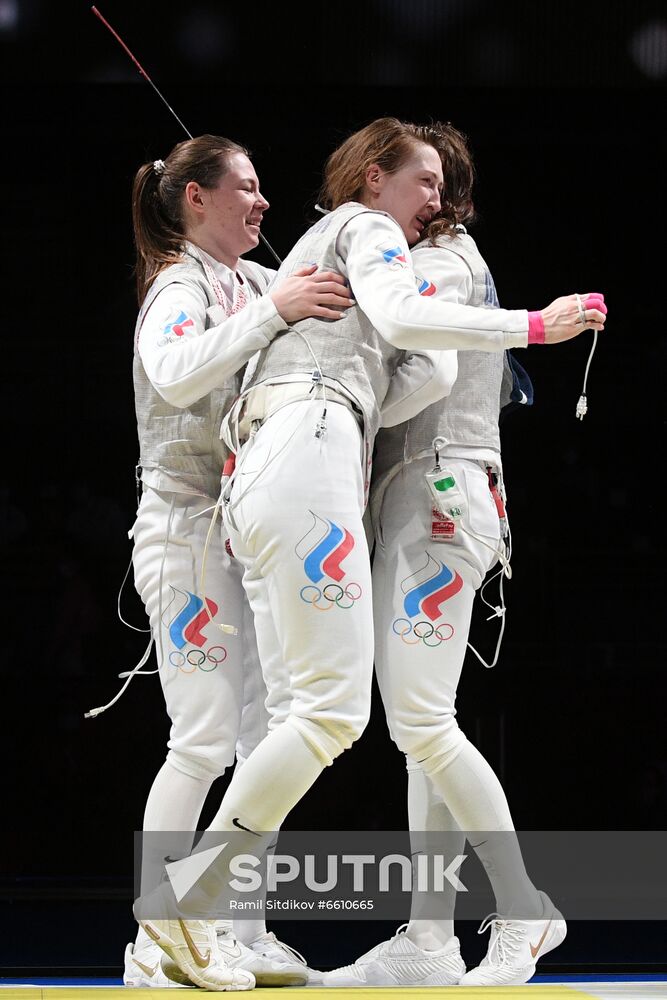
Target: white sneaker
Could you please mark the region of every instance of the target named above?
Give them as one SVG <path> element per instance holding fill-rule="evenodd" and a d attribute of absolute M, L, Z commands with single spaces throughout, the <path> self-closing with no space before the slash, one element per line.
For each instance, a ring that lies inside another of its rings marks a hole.
<path fill-rule="evenodd" d="M 322 974 L 308 968 L 305 958 L 297 951 L 279 940 L 273 932 L 266 932 L 248 946 L 255 956 L 256 965 L 247 966 L 254 973 L 258 986 L 303 986 L 312 981 L 319 981 Z"/>
<path fill-rule="evenodd" d="M 155 943 L 149 940 L 145 945 L 136 948 L 134 943 L 130 942 L 125 949 L 123 982 L 125 986 L 133 988 L 161 988 L 168 987 L 172 984 L 162 971 L 160 962 L 163 952 Z"/>
<path fill-rule="evenodd" d="M 274 934 L 270 933 L 265 934 L 250 946 L 243 944 L 226 924 L 215 922 L 215 928 L 219 949 L 227 966 L 232 969 L 243 970 L 252 974 L 258 987 L 304 986 L 307 982 L 309 971 L 302 956 L 277 940 Z M 174 962 L 165 957 L 162 961 L 162 969 L 170 981 L 183 985 L 194 985 L 191 981 Z"/>
<path fill-rule="evenodd" d="M 140 922 L 145 931 L 165 953 L 166 957 L 161 960 L 161 967 L 168 979 L 181 985 L 194 985 L 210 991 L 247 990 L 254 988 L 255 980 L 252 973 L 239 967 L 232 967 L 227 959 L 227 954 L 221 950 L 213 922 L 180 918 L 154 919 L 141 918 Z"/>
<path fill-rule="evenodd" d="M 478 929 L 480 934 L 491 928 L 489 946 L 486 955 L 479 966 L 464 974 L 460 986 L 500 986 L 525 984 L 534 975 L 538 958 L 555 948 L 563 941 L 566 935 L 566 923 L 547 895 L 540 891 L 544 909 L 544 918 L 527 920 L 511 920 L 492 913 Z"/>
<path fill-rule="evenodd" d="M 465 966 L 461 957 L 458 938 L 452 937 L 443 948 L 436 951 L 426 951 L 419 948 L 403 932 L 408 925 L 404 925 L 389 941 L 380 944 L 358 959 L 355 963 L 323 974 L 322 987 L 350 987 L 447 986 L 458 985 L 465 972 Z"/>

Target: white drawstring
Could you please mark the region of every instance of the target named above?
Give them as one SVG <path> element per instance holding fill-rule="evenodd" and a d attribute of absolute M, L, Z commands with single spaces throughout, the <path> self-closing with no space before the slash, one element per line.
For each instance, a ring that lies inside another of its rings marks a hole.
<path fill-rule="evenodd" d="M 130 556 L 129 562 L 118 593 L 117 602 L 117 615 L 121 622 L 133 631 L 147 633 L 151 631 L 150 624 L 148 628 L 140 628 L 131 624 L 125 620 L 121 612 L 121 601 L 122 593 L 132 565 L 132 556 Z"/>
<path fill-rule="evenodd" d="M 485 581 L 480 591 L 480 600 L 494 613 L 487 618 L 487 622 L 498 616 L 501 620 L 501 624 L 495 651 L 494 657 L 491 663 L 486 662 L 468 640 L 467 646 L 480 662 L 488 669 L 494 668 L 498 661 L 506 623 L 506 608 L 504 600 L 504 578 L 511 579 L 512 573 L 510 562 L 512 553 L 512 538 L 510 524 L 507 518 L 507 545 L 506 554 L 492 548 L 481 538 L 469 531 L 476 539 L 496 551 L 502 567 Z M 499 593 L 500 605 L 493 605 L 487 601 L 484 595 L 487 586 L 500 576 Z"/>
<path fill-rule="evenodd" d="M 84 714 L 84 718 L 94 718 L 111 707 L 119 700 L 135 676 L 140 675 L 151 675 L 159 672 L 159 668 L 163 661 L 162 631 L 160 627 L 162 620 L 162 592 L 165 560 L 169 542 L 175 502 L 175 496 L 172 495 L 160 568 L 159 579 L 158 628 L 160 651 L 157 670 L 141 671 L 148 659 L 155 639 L 151 629 L 151 636 L 147 647 L 141 659 L 133 669 L 119 674 L 120 679 L 125 678 L 125 683 L 112 700 L 103 706 L 92 709 Z M 129 565 L 126 576 L 129 572 Z"/>
<path fill-rule="evenodd" d="M 115 696 L 110 702 L 103 706 L 92 709 L 84 714 L 84 718 L 93 718 L 99 715 L 111 707 L 118 701 L 129 685 L 135 675 L 141 672 L 141 668 L 147 661 L 151 651 L 153 643 L 153 636 L 151 635 L 148 645 L 140 661 L 129 673 L 118 675 L 121 677 L 127 677 L 125 683 Z"/>

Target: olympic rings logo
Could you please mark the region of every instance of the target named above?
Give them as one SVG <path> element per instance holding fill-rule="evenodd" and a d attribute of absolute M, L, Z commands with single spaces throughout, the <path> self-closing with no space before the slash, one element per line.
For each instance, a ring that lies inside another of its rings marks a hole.
<path fill-rule="evenodd" d="M 392 625 L 392 630 L 406 645 L 414 645 L 421 642 L 430 647 L 437 647 L 452 638 L 455 630 L 451 624 L 445 622 L 435 628 L 429 621 L 418 621 L 413 625 L 407 618 L 397 618 Z M 413 634 L 414 638 L 408 639 L 409 635 Z M 445 630 L 449 630 L 447 635 Z"/>
<path fill-rule="evenodd" d="M 305 585 L 300 592 L 300 596 L 303 601 L 320 611 L 330 611 L 335 605 L 346 610 L 351 608 L 362 595 L 362 587 L 357 583 L 351 582 L 344 588 L 337 584 L 326 584 L 322 590 L 315 585 Z M 324 600 L 324 604 L 318 603 Z"/>
<path fill-rule="evenodd" d="M 226 660 L 227 654 L 225 647 L 219 645 L 209 647 L 207 653 L 200 649 L 191 649 L 186 654 L 177 650 L 172 651 L 169 656 L 169 663 L 186 675 L 193 674 L 198 668 L 203 672 L 212 672 L 220 664 Z M 219 654 L 214 657 L 214 653 Z"/>

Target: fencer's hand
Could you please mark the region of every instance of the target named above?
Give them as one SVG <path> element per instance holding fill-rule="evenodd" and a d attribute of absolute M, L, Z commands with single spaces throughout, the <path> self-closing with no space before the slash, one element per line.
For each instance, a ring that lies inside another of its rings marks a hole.
<path fill-rule="evenodd" d="M 602 293 L 586 293 L 580 295 L 581 309 L 575 294 L 557 298 L 541 312 L 544 325 L 544 343 L 549 344 L 557 343 L 572 339 L 587 329 L 603 331 L 607 310 Z"/>
<path fill-rule="evenodd" d="M 339 274 L 327 271 L 318 272 L 316 264 L 302 268 L 289 277 L 276 289 L 270 295 L 280 316 L 289 324 L 308 317 L 319 317 L 327 319 L 341 319 L 345 314 L 340 310 L 346 310 L 355 304 L 350 291 L 346 286 L 344 278 Z"/>

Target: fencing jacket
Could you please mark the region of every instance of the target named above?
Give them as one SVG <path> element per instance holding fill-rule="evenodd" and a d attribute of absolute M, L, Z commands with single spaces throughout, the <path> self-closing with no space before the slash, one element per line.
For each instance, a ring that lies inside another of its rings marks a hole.
<path fill-rule="evenodd" d="M 266 346 L 285 325 L 269 296 L 263 295 L 273 272 L 242 259 L 237 266 L 240 282 L 230 270 L 189 243 L 182 261 L 161 272 L 153 283 L 139 313 L 136 328 L 133 370 L 142 480 L 155 489 L 199 494 L 215 499 L 219 494 L 220 472 L 229 452 L 219 437 L 220 422 L 239 391 L 243 366 L 256 351 Z M 209 279 L 212 270 L 220 283 L 225 301 L 221 303 Z M 237 311 L 241 293 L 247 304 Z"/>
<path fill-rule="evenodd" d="M 307 231 L 288 256 L 275 277 L 277 283 L 304 265 L 316 263 L 323 269 L 335 270 L 346 276 L 359 308 L 348 309 L 341 321 L 307 319 L 289 326 L 287 333 L 277 338 L 249 365 L 243 387 L 245 391 L 262 382 L 284 381 L 287 377 L 308 378 L 316 368 L 314 354 L 324 377 L 338 382 L 356 400 L 363 414 L 367 439 L 373 440 L 380 423 L 380 410 L 392 377 L 402 360 L 401 350 L 443 350 L 448 348 L 502 352 L 508 346 L 527 346 L 528 317 L 525 310 L 494 310 L 472 308 L 430 298 L 428 288 L 419 287 L 402 230 L 388 214 L 374 211 L 356 203 L 347 203 L 327 215 Z"/>

